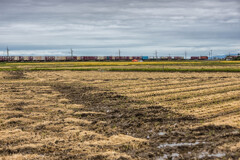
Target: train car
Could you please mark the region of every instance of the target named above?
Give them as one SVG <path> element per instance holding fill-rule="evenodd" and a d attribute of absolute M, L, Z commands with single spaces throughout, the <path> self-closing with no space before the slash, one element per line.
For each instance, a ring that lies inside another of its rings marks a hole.
<path fill-rule="evenodd" d="M 15 61 L 19 62 L 24 61 L 24 57 L 22 56 L 15 56 L 14 58 L 14 62 Z"/>
<path fill-rule="evenodd" d="M 115 56 L 114 60 L 119 61 L 120 59 L 120 57 L 119 56 Z"/>
<path fill-rule="evenodd" d="M 130 60 L 129 57 L 123 56 L 116 56 L 115 59 L 116 60 L 124 61 L 129 60 Z"/>
<path fill-rule="evenodd" d="M 175 55 L 174 60 L 184 60 L 184 57 L 176 56 Z"/>
<path fill-rule="evenodd" d="M 9 56 L 7 57 L 8 61 L 14 61 L 15 57 L 16 56 Z"/>
<path fill-rule="evenodd" d="M 142 60 L 148 60 L 148 56 L 142 56 Z"/>
<path fill-rule="evenodd" d="M 0 62 L 4 62 L 5 60 L 3 56 L 0 56 Z"/>
<path fill-rule="evenodd" d="M 20 56 L 15 56 L 14 59 L 14 61 L 18 62 L 19 60 L 20 62 L 19 57 Z"/>
<path fill-rule="evenodd" d="M 93 56 L 84 56 L 82 57 L 83 61 L 96 61 L 97 59 L 97 57 Z"/>
<path fill-rule="evenodd" d="M 29 57 L 27 56 L 23 56 L 24 60 L 25 61 L 29 61 Z"/>
<path fill-rule="evenodd" d="M 105 59 L 105 57 L 103 56 L 98 56 L 97 59 L 99 61 L 104 61 Z"/>
<path fill-rule="evenodd" d="M 28 56 L 29 61 L 33 61 L 33 56 Z"/>
<path fill-rule="evenodd" d="M 153 56 L 149 56 L 148 59 L 149 60 L 157 60 L 154 58 L 157 58 Z"/>
<path fill-rule="evenodd" d="M 113 57 L 111 56 L 106 56 L 105 55 L 104 60 L 109 61 L 113 60 Z"/>
<path fill-rule="evenodd" d="M 166 57 L 160 57 L 160 60 L 170 60 L 174 59 L 170 56 Z"/>
<path fill-rule="evenodd" d="M 64 56 L 56 56 L 55 59 L 55 61 L 65 61 L 66 59 L 66 57 Z"/>
<path fill-rule="evenodd" d="M 192 55 L 191 60 L 199 60 L 199 57 L 195 56 L 193 56 Z"/>
<path fill-rule="evenodd" d="M 24 57 L 22 56 L 18 56 L 19 61 L 24 61 Z"/>
<path fill-rule="evenodd" d="M 14 61 L 15 57 L 16 56 L 1 56 L 0 58 L 0 62 L 13 61 Z"/>
<path fill-rule="evenodd" d="M 23 56 L 23 61 L 33 61 L 33 56 Z"/>
<path fill-rule="evenodd" d="M 120 60 L 129 61 L 130 59 L 130 57 L 129 56 L 125 56 L 120 58 L 122 59 Z"/>
<path fill-rule="evenodd" d="M 77 61 L 77 56 L 66 56 L 65 59 L 67 61 Z"/>
<path fill-rule="evenodd" d="M 2 57 L 3 61 L 8 61 L 9 60 L 8 56 L 4 56 Z"/>
<path fill-rule="evenodd" d="M 34 56 L 33 59 L 33 61 L 44 61 L 45 59 L 45 57 L 43 56 Z"/>
<path fill-rule="evenodd" d="M 55 56 L 45 56 L 45 61 L 55 61 Z"/>
<path fill-rule="evenodd" d="M 208 56 L 200 56 L 200 60 L 208 60 Z"/>
<path fill-rule="evenodd" d="M 77 61 L 82 61 L 82 56 L 77 56 Z"/>
<path fill-rule="evenodd" d="M 134 58 L 132 59 L 140 60 L 143 58 L 139 56 L 135 56 L 131 58 Z"/>

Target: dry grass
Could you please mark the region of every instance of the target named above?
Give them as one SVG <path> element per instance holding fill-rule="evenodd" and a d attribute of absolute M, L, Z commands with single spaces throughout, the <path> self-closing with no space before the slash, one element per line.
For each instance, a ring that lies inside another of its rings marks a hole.
<path fill-rule="evenodd" d="M 12 76 L 7 73 L 3 73 L 0 78 L 1 88 L 0 100 L 1 104 L 0 113 L 0 153 L 5 153 L 1 155 L 0 159 L 61 159 L 65 156 L 58 154 L 66 152 L 65 158 L 80 154 L 86 159 L 88 158 L 101 156 L 107 159 L 117 159 L 122 157 L 131 158 L 131 156 L 120 152 L 118 148 L 126 145 L 135 148 L 147 140 L 124 135 L 106 136 L 92 131 L 88 131 L 88 127 L 93 122 L 75 117 L 76 116 L 90 114 L 102 115 L 104 113 L 98 112 L 75 112 L 72 110 L 84 108 L 86 106 L 79 104 L 73 104 L 57 91 L 55 91 L 50 85 L 59 77 L 55 74 L 45 73 L 41 75 L 29 74 L 28 80 L 24 79 L 7 79 Z M 4 152 L 7 150 L 13 154 L 8 155 Z M 44 83 L 48 81 L 49 85 Z M 99 123 L 104 123 L 104 121 Z"/>
<path fill-rule="evenodd" d="M 119 159 L 123 158 L 130 159 L 138 159 L 137 157 L 133 157 L 128 150 L 139 150 L 143 144 L 148 143 L 148 138 L 139 138 L 129 135 L 118 133 L 118 126 L 109 127 L 107 121 L 103 120 L 95 123 L 91 118 L 87 119 L 82 117 L 94 116 L 98 117 L 107 116 L 107 112 L 94 111 L 90 110 L 86 112 L 87 107 L 84 103 L 80 104 L 74 103 L 67 96 L 53 88 L 57 84 L 65 85 L 80 84 L 100 89 L 90 93 L 95 94 L 100 94 L 106 92 L 113 92 L 139 102 L 130 104 L 128 108 L 146 108 L 150 106 L 161 106 L 182 115 L 191 116 L 205 121 L 194 124 L 193 128 L 212 124 L 217 125 L 228 125 L 234 127 L 240 128 L 240 113 L 239 106 L 240 88 L 239 81 L 240 75 L 236 73 L 140 73 L 130 72 L 126 73 L 110 72 L 71 72 L 67 71 L 55 72 L 27 72 L 23 74 L 25 78 L 11 79 L 12 74 L 4 72 L 0 77 L 0 153 L 1 159 L 55 159 L 74 158 L 77 154 L 84 159 L 102 159 Z M 237 143 L 223 144 L 222 148 L 227 148 L 232 151 L 238 151 L 240 147 L 238 141 Z M 104 126 L 107 128 L 96 128 L 100 130 L 91 130 L 89 128 L 94 123 Z M 108 129 L 114 134 L 103 134 L 101 130 Z M 6 149 L 12 154 L 7 154 Z"/>

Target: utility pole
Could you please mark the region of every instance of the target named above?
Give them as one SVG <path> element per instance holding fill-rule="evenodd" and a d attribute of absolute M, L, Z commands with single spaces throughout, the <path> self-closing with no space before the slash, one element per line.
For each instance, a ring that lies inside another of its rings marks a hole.
<path fill-rule="evenodd" d="M 185 50 L 185 61 L 187 58 L 187 52 Z"/>
<path fill-rule="evenodd" d="M 212 50 L 210 50 L 210 56 L 212 60 Z"/>
<path fill-rule="evenodd" d="M 7 61 L 9 61 L 9 49 L 7 45 Z"/>
<path fill-rule="evenodd" d="M 7 57 L 9 57 L 9 50 L 7 46 Z"/>
<path fill-rule="evenodd" d="M 119 58 L 121 56 L 121 52 L 119 48 Z"/>
<path fill-rule="evenodd" d="M 73 51 L 71 47 L 71 60 L 73 60 Z"/>
<path fill-rule="evenodd" d="M 73 57 L 73 50 L 71 48 L 71 57 Z"/>
<path fill-rule="evenodd" d="M 158 58 L 158 54 L 157 50 L 155 51 L 156 61 Z"/>
<path fill-rule="evenodd" d="M 211 50 L 211 59 L 213 59 L 213 53 L 212 55 L 213 50 Z"/>

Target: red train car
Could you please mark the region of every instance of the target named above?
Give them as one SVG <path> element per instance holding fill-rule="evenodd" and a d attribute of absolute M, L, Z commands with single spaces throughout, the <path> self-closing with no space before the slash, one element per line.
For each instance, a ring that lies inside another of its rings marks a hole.
<path fill-rule="evenodd" d="M 199 57 L 191 57 L 191 60 L 199 60 Z"/>
<path fill-rule="evenodd" d="M 14 61 L 15 57 L 13 56 L 0 56 L 0 60 L 1 62 L 8 61 Z"/>
<path fill-rule="evenodd" d="M 183 60 L 185 58 L 183 57 L 176 56 L 175 55 L 174 60 Z"/>
<path fill-rule="evenodd" d="M 121 60 L 125 61 L 130 59 L 130 57 L 126 56 L 122 56 L 118 57 L 115 57 L 116 60 Z"/>
<path fill-rule="evenodd" d="M 33 56 L 29 56 L 28 59 L 29 61 L 33 61 Z"/>
<path fill-rule="evenodd" d="M 132 59 L 141 60 L 143 58 L 139 56 L 135 56 L 133 57 L 132 58 Z"/>
<path fill-rule="evenodd" d="M 0 56 L 0 61 L 3 62 L 8 60 L 6 56 Z"/>
<path fill-rule="evenodd" d="M 66 59 L 66 61 L 77 61 L 77 56 L 67 56 Z"/>
<path fill-rule="evenodd" d="M 201 55 L 200 60 L 208 60 L 208 56 L 202 56 Z"/>
<path fill-rule="evenodd" d="M 55 61 L 55 56 L 45 56 L 45 61 Z"/>
<path fill-rule="evenodd" d="M 18 61 L 24 61 L 24 57 L 23 56 L 19 56 L 18 59 Z"/>
<path fill-rule="evenodd" d="M 83 56 L 82 59 L 84 61 L 93 61 L 97 60 L 97 57 L 93 56 Z"/>

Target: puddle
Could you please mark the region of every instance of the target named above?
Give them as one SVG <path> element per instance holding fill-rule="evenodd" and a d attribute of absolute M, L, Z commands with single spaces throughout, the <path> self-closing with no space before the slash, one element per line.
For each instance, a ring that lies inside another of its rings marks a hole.
<path fill-rule="evenodd" d="M 162 156 L 157 158 L 156 160 L 163 160 L 170 159 L 171 157 L 172 160 L 179 159 L 179 156 L 181 156 L 177 153 L 173 153 L 169 155 L 165 154 Z"/>
<path fill-rule="evenodd" d="M 205 144 L 205 142 L 197 142 L 193 143 L 177 143 L 167 144 L 169 143 L 159 145 L 158 148 L 172 147 L 187 146 L 194 146 L 200 144 Z"/>
<path fill-rule="evenodd" d="M 192 152 L 188 152 L 188 156 L 189 154 L 191 158 L 203 159 L 204 158 L 221 158 L 227 155 L 224 153 L 222 153 L 218 152 L 220 153 L 211 154 L 208 152 L 203 152 L 196 154 L 196 157 L 192 155 Z M 180 158 L 180 154 L 178 153 L 174 153 L 170 154 L 164 154 L 164 155 L 157 158 L 155 159 L 158 160 L 164 160 L 168 159 L 177 160 Z"/>
<path fill-rule="evenodd" d="M 161 136 L 166 135 L 166 133 L 164 132 L 159 132 L 158 135 Z"/>
<path fill-rule="evenodd" d="M 201 158 L 199 159 L 209 157 L 221 158 L 227 155 L 224 153 L 220 153 L 210 154 L 207 152 L 201 152 L 198 156 L 198 158 Z"/>

